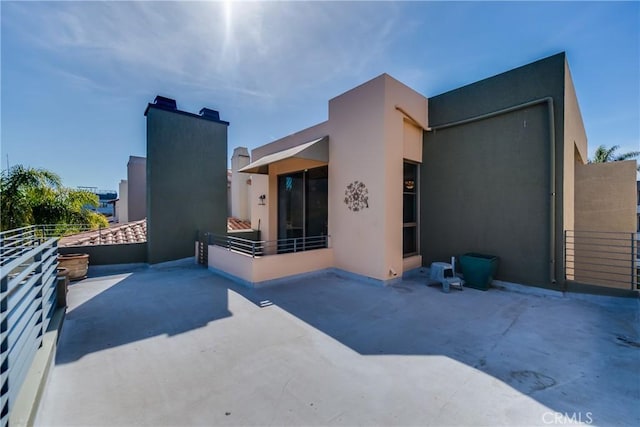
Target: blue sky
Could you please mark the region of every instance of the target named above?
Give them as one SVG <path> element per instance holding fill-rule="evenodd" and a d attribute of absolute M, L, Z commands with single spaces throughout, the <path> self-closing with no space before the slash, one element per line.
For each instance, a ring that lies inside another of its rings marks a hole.
<path fill-rule="evenodd" d="M 1 2 L 1 166 L 21 164 L 50 169 L 60 174 L 66 186 L 93 186 L 113 190 L 125 178 L 128 155 L 145 155 L 145 106 L 158 94 L 176 99 L 180 109 L 197 113 L 203 106 L 219 110 L 223 120 L 229 121 L 229 155 L 237 145 L 250 149 L 327 119 L 327 100 L 384 72 L 429 97 L 562 51 L 566 50 L 589 141 L 590 155 L 599 144 L 620 145 L 623 151 L 640 150 L 640 2 L 314 2 L 191 2 Z"/>

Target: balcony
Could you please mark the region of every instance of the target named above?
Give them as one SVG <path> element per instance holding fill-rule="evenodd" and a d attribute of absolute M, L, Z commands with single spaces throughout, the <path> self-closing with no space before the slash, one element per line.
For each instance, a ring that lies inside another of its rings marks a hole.
<path fill-rule="evenodd" d="M 317 236 L 266 241 L 257 241 L 230 236 L 219 236 L 208 234 L 206 244 L 208 245 L 207 266 L 211 269 L 250 286 L 260 286 L 281 279 L 302 274 L 325 270 L 334 267 L 333 251 L 329 244 L 330 236 Z"/>

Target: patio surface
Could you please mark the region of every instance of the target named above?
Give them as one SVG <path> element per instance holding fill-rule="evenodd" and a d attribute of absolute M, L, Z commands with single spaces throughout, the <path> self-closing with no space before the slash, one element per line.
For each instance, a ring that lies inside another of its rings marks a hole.
<path fill-rule="evenodd" d="M 198 266 L 183 262 L 171 266 L 130 268 L 127 273 L 106 267 L 93 269 L 90 278 L 70 286 L 68 314 L 62 331 L 57 355 L 36 422 L 40 426 L 163 425 L 549 425 L 580 421 L 597 425 L 640 425 L 640 356 L 637 299 L 537 296 L 497 290 L 485 292 L 469 289 L 446 294 L 416 278 L 392 287 L 378 287 L 328 274 L 258 290 L 243 288 Z"/>

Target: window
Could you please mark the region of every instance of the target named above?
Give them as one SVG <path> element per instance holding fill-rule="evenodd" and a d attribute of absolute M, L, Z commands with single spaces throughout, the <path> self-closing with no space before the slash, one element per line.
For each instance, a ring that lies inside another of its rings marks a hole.
<path fill-rule="evenodd" d="M 418 189 L 419 165 L 417 164 L 405 161 L 403 169 L 403 254 L 405 257 L 417 254 L 419 249 L 418 232 Z"/>

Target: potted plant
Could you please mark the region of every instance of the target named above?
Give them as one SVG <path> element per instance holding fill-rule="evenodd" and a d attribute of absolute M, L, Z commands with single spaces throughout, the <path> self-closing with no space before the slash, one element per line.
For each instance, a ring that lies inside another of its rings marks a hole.
<path fill-rule="evenodd" d="M 58 255 L 59 267 L 67 269 L 70 281 L 83 279 L 87 277 L 87 274 L 89 262 L 89 254 L 75 253 L 63 254 Z"/>

